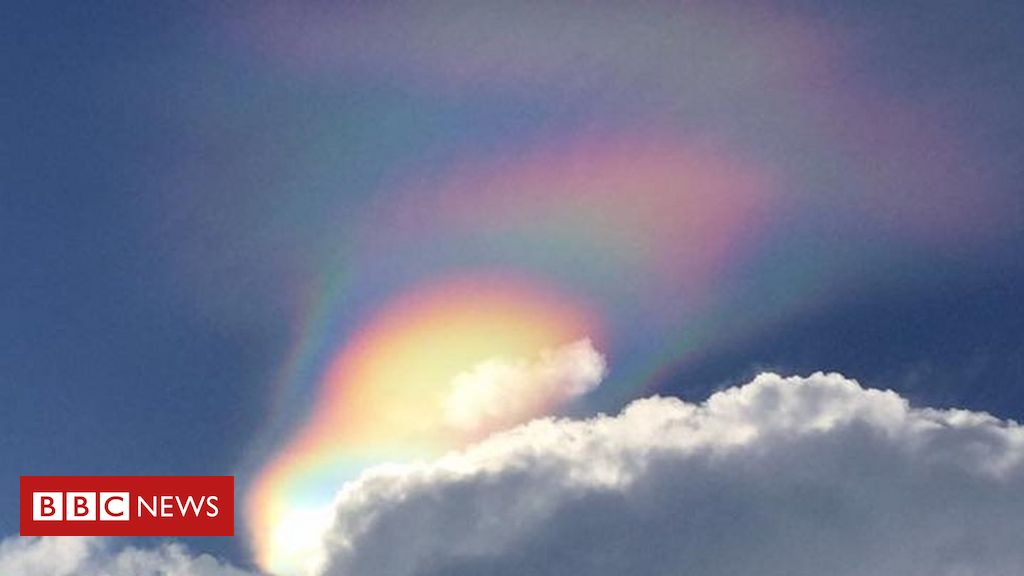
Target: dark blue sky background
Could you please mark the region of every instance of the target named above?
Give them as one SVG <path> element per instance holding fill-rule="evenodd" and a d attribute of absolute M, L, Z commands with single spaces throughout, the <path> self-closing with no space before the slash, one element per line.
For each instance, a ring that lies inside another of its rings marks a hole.
<path fill-rule="evenodd" d="M 219 474 L 236 472 L 267 414 L 271 387 L 290 351 L 302 292 L 294 286 L 331 249 L 323 237 L 359 221 L 361 211 L 393 175 L 443 164 L 462 149 L 497 147 L 576 120 L 573 106 L 514 96 L 448 94 L 424 96 L 396 81 L 353 70 L 327 78 L 283 75 L 241 50 L 221 25 L 224 15 L 202 3 L 7 2 L 0 23 L 0 372 L 0 535 L 17 533 L 17 477 L 28 474 Z M 911 266 L 900 260 L 829 304 L 782 320 L 664 374 L 659 391 L 695 398 L 766 368 L 785 373 L 835 369 L 869 384 L 897 389 L 917 403 L 987 410 L 1005 418 L 1024 419 L 1024 259 L 1019 202 L 1009 203 L 1014 221 L 981 246 Z M 850 75 L 869 77 L 876 91 L 949 109 L 979 151 L 987 185 L 1018 199 L 1024 161 L 1024 8 L 1013 2 L 782 2 L 782 9 L 837 27 L 854 47 Z M 241 543 L 199 542 L 196 547 L 241 557 Z"/>

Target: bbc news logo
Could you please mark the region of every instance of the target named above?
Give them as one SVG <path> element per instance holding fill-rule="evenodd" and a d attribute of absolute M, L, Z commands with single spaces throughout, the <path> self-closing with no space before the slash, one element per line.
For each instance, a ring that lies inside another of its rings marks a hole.
<path fill-rule="evenodd" d="M 20 536 L 234 536 L 234 481 L 232 476 L 22 476 L 20 480 Z"/>
<path fill-rule="evenodd" d="M 33 492 L 33 521 L 130 521 L 132 516 L 132 498 L 130 492 Z M 142 516 L 169 518 L 205 515 L 209 518 L 215 518 L 220 514 L 217 495 L 198 497 L 188 496 L 184 498 L 178 495 L 165 495 L 148 497 L 138 496 L 133 500 L 137 506 L 136 518 Z"/>

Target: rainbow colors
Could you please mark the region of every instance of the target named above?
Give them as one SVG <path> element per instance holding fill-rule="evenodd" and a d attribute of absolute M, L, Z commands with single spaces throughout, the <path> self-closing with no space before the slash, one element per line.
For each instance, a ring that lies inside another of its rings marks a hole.
<path fill-rule="evenodd" d="M 463 446 L 490 430 L 456 430 L 444 423 L 444 401 L 459 376 L 492 359 L 525 360 L 585 338 L 611 357 L 629 357 L 610 385 L 629 396 L 644 379 L 631 374 L 679 357 L 683 348 L 652 352 L 642 339 L 678 336 L 680 326 L 695 320 L 717 299 L 716 282 L 748 254 L 775 202 L 775 180 L 763 168 L 734 158 L 718 146 L 653 137 L 587 140 L 526 154 L 512 161 L 480 162 L 454 170 L 441 180 L 415 182 L 400 188 L 371 212 L 341 280 L 316 303 L 317 312 L 283 384 L 286 388 L 315 385 L 309 410 L 248 490 L 247 516 L 258 560 L 265 568 L 287 574 L 301 569 L 329 517 L 322 517 L 339 487 L 369 464 L 426 457 Z M 563 399 L 552 396 L 524 402 L 529 408 L 500 423 L 505 426 L 557 411 Z M 346 308 L 363 301 L 377 302 L 357 325 L 332 334 L 330 314 L 352 313 Z M 393 296 L 375 299 L 361 283 Z M 637 343 L 649 351 L 637 355 Z"/>
<path fill-rule="evenodd" d="M 771 168 L 718 142 L 695 137 L 684 139 L 659 132 L 585 135 L 568 141 L 543 144 L 514 156 L 471 159 L 439 177 L 409 182 L 387 196 L 360 240 L 358 254 L 370 256 L 358 263 L 361 277 L 394 279 L 400 284 L 416 285 L 426 275 L 484 269 L 509 271 L 555 285 L 574 298 L 587 300 L 609 327 L 605 350 L 614 372 L 605 392 L 619 401 L 634 396 L 646 373 L 679 358 L 686 348 L 679 343 L 684 332 L 697 337 L 696 327 L 737 296 L 729 281 L 762 249 L 781 213 L 790 208 L 780 176 Z M 720 331 L 698 335 L 706 339 L 722 335 Z M 416 254 L 409 258 L 393 257 L 397 254 Z M 666 344 L 671 350 L 653 350 Z"/>
<path fill-rule="evenodd" d="M 456 377 L 479 363 L 497 358 L 525 358 L 585 336 L 596 338 L 601 332 L 597 321 L 585 310 L 549 291 L 511 278 L 476 276 L 445 280 L 402 297 L 378 314 L 334 356 L 319 385 L 318 398 L 309 419 L 264 471 L 249 492 L 247 511 L 261 565 L 273 570 L 291 570 L 305 561 L 315 540 L 323 508 L 343 482 L 354 477 L 367 464 L 433 455 L 468 442 L 487 429 L 470 434 L 444 423 L 444 405 Z M 539 397 L 521 417 L 528 419 L 553 409 L 547 398 Z"/>
<path fill-rule="evenodd" d="M 998 202 L 962 191 L 973 189 L 969 150 L 942 128 L 941 116 L 917 109 L 913 103 L 889 102 L 847 76 L 831 32 L 769 8 L 741 14 L 713 3 L 656 3 L 643 9 L 604 3 L 581 15 L 555 7 L 512 3 L 391 7 L 267 5 L 233 30 L 242 46 L 253 46 L 291 81 L 354 79 L 409 90 L 411 101 L 447 106 L 453 93 L 517 114 L 535 104 L 549 113 L 540 127 L 476 148 L 475 116 L 429 153 L 396 147 L 415 159 L 389 173 L 365 204 L 337 208 L 338 230 L 301 319 L 293 352 L 278 382 L 266 443 L 273 448 L 248 488 L 247 522 L 260 566 L 286 575 L 302 571 L 329 517 L 331 501 L 342 485 L 370 465 L 427 457 L 464 446 L 490 431 L 456 429 L 445 422 L 445 399 L 459 381 L 494 359 L 527 363 L 553 350 L 588 338 L 607 359 L 610 370 L 602 387 L 581 399 L 587 409 L 613 409 L 642 392 L 677 363 L 754 334 L 845 290 L 852 277 L 863 284 L 875 261 L 896 262 L 924 245 L 970 241 L 998 212 Z M 526 387 L 521 411 L 500 426 L 562 411 L 570 399 Z M 362 150 L 338 134 L 338 147 L 360 157 Z"/>

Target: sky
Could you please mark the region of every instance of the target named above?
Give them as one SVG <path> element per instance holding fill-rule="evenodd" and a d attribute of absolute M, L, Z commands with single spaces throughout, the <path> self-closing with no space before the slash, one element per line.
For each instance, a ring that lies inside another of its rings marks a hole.
<path fill-rule="evenodd" d="M 536 574 L 735 574 L 757 568 L 764 574 L 1011 574 L 1022 559 L 1010 536 L 1024 528 L 1018 495 L 1024 486 L 1024 293 L 1024 199 L 1023 8 L 1007 2 L 768 2 L 494 2 L 8 3 L 0 27 L 0 506 L 0 572 L 30 576 L 168 573 L 213 575 Z M 17 537 L 18 475 L 236 475 L 239 504 L 235 538 L 155 539 L 34 539 Z"/>

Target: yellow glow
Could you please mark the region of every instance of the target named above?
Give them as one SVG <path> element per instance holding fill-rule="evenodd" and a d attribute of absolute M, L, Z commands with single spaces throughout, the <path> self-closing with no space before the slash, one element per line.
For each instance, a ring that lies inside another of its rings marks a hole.
<path fill-rule="evenodd" d="M 317 471 L 342 466 L 354 459 L 385 461 L 397 454 L 427 456 L 464 445 L 475 439 L 444 424 L 444 407 L 456 376 L 492 358 L 532 358 L 540 352 L 586 337 L 600 338 L 597 325 L 577 305 L 537 287 L 502 278 L 476 277 L 447 281 L 398 300 L 381 312 L 341 349 L 325 373 L 310 419 L 283 451 L 263 470 L 248 497 L 247 508 L 259 561 L 264 568 L 293 573 L 302 557 L 308 556 L 309 537 L 295 525 L 310 526 L 294 508 L 300 483 L 316 477 Z"/>

